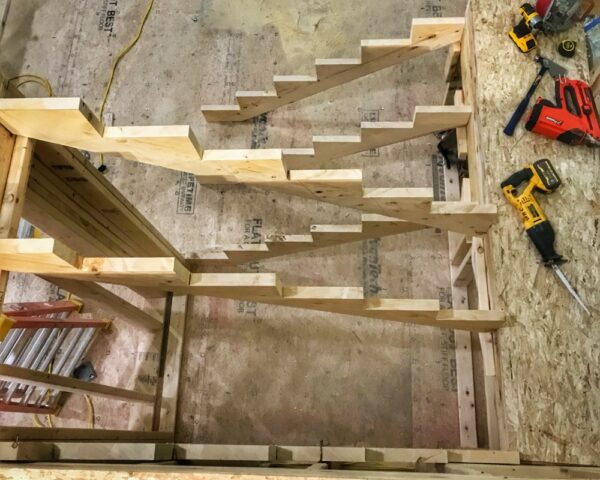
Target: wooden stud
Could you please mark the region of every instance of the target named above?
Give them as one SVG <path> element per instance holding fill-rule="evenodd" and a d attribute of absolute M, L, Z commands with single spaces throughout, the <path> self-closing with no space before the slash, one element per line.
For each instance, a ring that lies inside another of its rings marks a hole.
<path fill-rule="evenodd" d="M 461 263 L 456 270 L 455 274 L 452 281 L 453 286 L 460 287 L 466 287 L 473 281 L 474 277 L 472 261 L 472 251 L 468 251 Z"/>
<path fill-rule="evenodd" d="M 0 365 L 0 378 L 6 381 L 20 382 L 38 387 L 59 389 L 59 390 L 73 393 L 86 394 L 107 398 L 114 400 L 145 403 L 154 403 L 154 396 L 120 388 L 78 380 L 73 378 L 61 376 L 46 372 L 37 371 L 10 365 Z"/>
<path fill-rule="evenodd" d="M 70 292 L 83 300 L 85 308 L 91 305 L 95 308 L 103 310 L 124 320 L 150 330 L 158 330 L 162 325 L 162 320 L 156 312 L 145 311 L 133 305 L 104 287 L 94 282 L 84 282 L 62 278 L 42 276 L 43 279 L 60 287 L 61 288 Z"/>
<path fill-rule="evenodd" d="M 1 155 L 0 174 L 0 191 L 2 195 L 0 199 L 0 240 L 16 236 L 19 223 L 22 213 L 34 144 L 29 138 L 19 136 L 13 141 L 4 136 L 5 144 L 2 149 L 6 152 L 6 147 L 11 146 L 13 147 L 9 166 L 5 165 L 8 158 L 7 154 Z M 9 269 L 0 270 L 0 305 L 3 301 L 9 277 Z"/>
<path fill-rule="evenodd" d="M 162 394 L 160 416 L 160 431 L 171 433 L 174 441 L 177 416 L 177 398 L 179 390 L 179 386 L 181 366 L 183 351 L 184 335 L 186 319 L 188 311 L 191 311 L 191 305 L 192 297 L 184 295 L 182 296 L 174 296 L 172 302 L 169 334 L 162 389 Z"/>
<path fill-rule="evenodd" d="M 461 46 L 460 41 L 450 45 L 444 69 L 444 76 L 446 83 L 454 82 L 459 76 Z"/>
<path fill-rule="evenodd" d="M 456 128 L 457 148 L 457 157 L 462 160 L 466 160 L 468 156 L 468 147 L 467 130 L 466 126 L 461 126 Z M 460 106 L 464 105 L 464 95 L 462 90 L 459 89 L 455 91 L 454 98 L 454 105 Z"/>
<path fill-rule="evenodd" d="M 361 45 L 361 59 L 322 59 L 315 62 L 316 76 L 274 76 L 274 91 L 238 91 L 236 94 L 238 105 L 203 105 L 202 110 L 208 122 L 242 121 L 310 96 L 417 56 L 460 41 L 465 20 L 461 18 L 431 18 L 427 19 L 413 19 L 410 39 L 390 39 L 362 40 Z"/>

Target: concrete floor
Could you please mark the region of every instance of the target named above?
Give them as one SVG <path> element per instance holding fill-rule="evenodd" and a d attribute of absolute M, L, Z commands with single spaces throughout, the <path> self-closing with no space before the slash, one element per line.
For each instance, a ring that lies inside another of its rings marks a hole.
<path fill-rule="evenodd" d="M 177 440 L 182 442 L 365 445 L 388 447 L 457 447 L 459 443 L 453 338 L 452 332 L 367 319 L 208 298 L 196 298 L 187 323 L 179 401 Z M 157 0 L 141 40 L 119 67 L 106 109 L 116 125 L 190 123 L 205 148 L 305 147 L 313 134 L 357 133 L 360 119 L 409 120 L 415 105 L 441 104 L 444 91 L 443 70 L 445 51 L 437 52 L 286 107 L 257 120 L 235 125 L 207 125 L 199 109 L 201 104 L 231 102 L 235 90 L 270 88 L 272 74 L 310 74 L 314 58 L 357 56 L 360 39 L 408 36 L 411 17 L 462 16 L 466 1 L 432 0 L 381 0 L 376 3 L 353 0 L 219 0 Z M 213 245 L 254 241 L 257 233 L 307 233 L 310 223 L 347 223 L 359 220 L 357 212 L 317 202 L 235 186 L 198 186 L 185 197 L 186 175 L 109 157 L 107 176 L 187 257 Z M 81 96 L 93 109 L 98 107 L 112 58 L 132 37 L 147 2 L 118 0 L 112 31 L 105 31 L 107 0 L 31 0 L 13 3 L 0 45 L 0 70 L 6 74 L 37 73 L 48 77 L 58 96 Z M 440 298 L 444 306 L 450 306 L 446 234 L 426 231 L 327 249 L 248 265 L 248 270 L 281 272 L 284 282 L 320 285 L 363 285 L 370 296 L 404 296 L 408 298 Z M 356 155 L 331 162 L 334 167 L 364 167 L 367 186 L 432 186 L 432 168 L 437 168 L 436 139 L 430 136 L 379 150 L 375 156 Z M 152 371 L 154 346 L 119 326 L 95 357 L 102 371 L 128 386 Z M 97 401 L 98 427 L 141 426 L 148 415 L 132 419 L 128 410 Z M 63 424 L 84 426 L 81 414 L 72 414 Z M 34 86 L 27 88 L 30 96 L 44 94 Z"/>

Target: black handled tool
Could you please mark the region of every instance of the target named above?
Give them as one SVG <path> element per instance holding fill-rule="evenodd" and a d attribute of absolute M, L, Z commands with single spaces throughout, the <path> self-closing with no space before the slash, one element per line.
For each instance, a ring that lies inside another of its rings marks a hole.
<path fill-rule="evenodd" d="M 558 77 L 567 73 L 567 70 L 561 66 L 544 57 L 538 56 L 534 58 L 536 62 L 540 63 L 541 67 L 537 76 L 523 99 L 517 107 L 511 118 L 505 128 L 504 133 L 509 136 L 512 136 L 518 124 L 528 107 L 530 101 L 545 73 L 549 72 L 553 78 Z"/>

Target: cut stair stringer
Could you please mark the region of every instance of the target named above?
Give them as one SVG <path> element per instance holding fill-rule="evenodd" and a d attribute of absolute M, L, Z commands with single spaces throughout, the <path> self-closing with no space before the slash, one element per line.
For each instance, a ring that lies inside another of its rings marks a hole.
<path fill-rule="evenodd" d="M 421 137 L 429 134 L 458 128 L 467 125 L 472 111 L 471 106 L 459 105 L 451 106 L 415 106 L 413 121 L 385 122 L 361 122 L 360 135 L 313 136 L 313 148 L 289 148 L 283 149 L 283 161 L 288 169 L 301 169 L 326 168 L 329 160 L 375 149 Z"/>
<path fill-rule="evenodd" d="M 361 58 L 348 58 L 316 59 L 315 64 L 315 75 L 276 75 L 273 79 L 273 91 L 238 91 L 236 95 L 237 105 L 203 105 L 201 108 L 208 122 L 226 122 L 246 120 L 329 89 L 429 52 L 460 42 L 465 23 L 464 18 L 418 18 L 412 20 L 411 33 L 409 39 L 378 39 L 361 41 Z"/>
<path fill-rule="evenodd" d="M 362 171 L 356 168 L 348 170 L 291 170 L 287 182 L 271 182 L 267 184 L 255 184 L 257 187 L 280 191 L 286 193 L 385 216 L 440 229 L 458 232 L 468 236 L 479 235 L 487 232 L 491 225 L 497 221 L 497 207 L 492 204 L 483 204 L 459 201 L 451 202 L 433 200 L 433 188 L 363 188 Z"/>
<path fill-rule="evenodd" d="M 97 153 L 114 154 L 127 159 L 193 174 L 203 183 L 264 183 L 285 181 L 289 170 L 314 168 L 319 162 L 408 140 L 439 131 L 466 125 L 472 112 L 469 106 L 416 106 L 412 122 L 364 122 L 361 127 L 361 134 L 357 136 L 314 136 L 314 148 L 302 149 L 238 149 L 202 150 L 189 125 L 105 127 L 80 98 L 4 98 L 0 99 L 0 121 L 11 133 L 25 137 Z"/>
<path fill-rule="evenodd" d="M 244 263 L 258 261 L 296 253 L 311 251 L 326 247 L 420 230 L 429 227 L 381 215 L 373 214 L 362 214 L 361 224 L 315 224 L 310 226 L 310 234 L 276 234 L 266 235 L 263 243 L 232 244 L 210 252 L 193 259 L 186 259 L 186 264 L 194 271 L 218 268 L 225 268 Z"/>
<path fill-rule="evenodd" d="M 365 298 L 361 287 L 343 286 L 283 286 L 275 273 L 191 273 L 173 257 L 153 258 L 96 258 L 84 257 L 51 238 L 40 239 L 0 239 L 0 269 L 16 272 L 42 274 L 47 276 L 91 282 L 113 283 L 134 286 L 150 287 L 162 291 L 170 291 L 176 294 L 210 296 L 344 314 L 447 328 L 463 329 L 473 331 L 490 331 L 501 327 L 504 322 L 503 312 L 486 310 L 441 310 L 439 300 Z"/>

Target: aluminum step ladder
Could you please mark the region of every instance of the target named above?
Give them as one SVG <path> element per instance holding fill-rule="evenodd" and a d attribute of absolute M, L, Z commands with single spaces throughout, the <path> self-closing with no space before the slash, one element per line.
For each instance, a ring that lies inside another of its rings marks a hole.
<path fill-rule="evenodd" d="M 0 363 L 40 371 L 50 372 L 62 376 L 71 376 L 76 367 L 82 362 L 98 331 L 111 323 L 105 320 L 95 320 L 89 316 L 78 314 L 82 304 L 69 300 L 60 300 L 52 302 L 36 302 L 4 304 L 0 320 L 6 331 L 6 324 L 10 327 L 0 345 Z M 0 381 L 0 412 L 12 412 L 54 414 L 60 408 L 61 390 L 39 387 L 15 381 Z"/>

